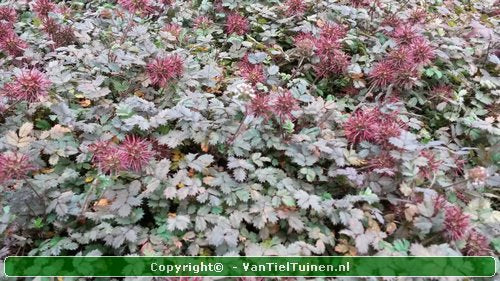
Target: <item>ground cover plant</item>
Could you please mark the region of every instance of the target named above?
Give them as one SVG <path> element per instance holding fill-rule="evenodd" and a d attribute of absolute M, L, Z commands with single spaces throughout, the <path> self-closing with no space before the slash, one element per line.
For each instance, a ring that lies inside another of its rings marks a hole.
<path fill-rule="evenodd" d="M 154 0 L 82 1 L 1 1 L 0 12 L 0 258 L 10 255 L 473 255 L 498 255 L 500 250 L 499 138 L 500 134 L 498 1 L 454 0 L 319 0 L 253 1 L 219 0 Z"/>

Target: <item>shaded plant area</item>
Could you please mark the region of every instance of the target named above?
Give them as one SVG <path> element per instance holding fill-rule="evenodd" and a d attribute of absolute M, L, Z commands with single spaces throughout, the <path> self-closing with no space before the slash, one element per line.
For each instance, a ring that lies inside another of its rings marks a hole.
<path fill-rule="evenodd" d="M 429 255 L 498 255 L 500 250 L 499 172 L 500 156 L 500 106 L 498 1 L 433 0 L 429 1 L 361 0 L 312 1 L 156 0 L 80 1 L 29 0 L 1 2 L 0 10 L 0 259 L 8 255 Z"/>

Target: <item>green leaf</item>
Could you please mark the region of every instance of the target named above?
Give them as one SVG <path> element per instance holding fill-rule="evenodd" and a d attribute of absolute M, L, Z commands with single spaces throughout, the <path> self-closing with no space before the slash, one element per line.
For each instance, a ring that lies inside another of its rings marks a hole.
<path fill-rule="evenodd" d="M 38 218 L 34 219 L 33 223 L 33 227 L 37 229 L 39 229 L 43 227 L 44 226 L 43 219 L 41 218 Z"/>
<path fill-rule="evenodd" d="M 410 245 L 410 243 L 408 240 L 404 239 L 400 240 L 398 240 L 394 241 L 394 250 L 399 251 L 397 252 L 407 253 L 409 249 Z"/>
<path fill-rule="evenodd" d="M 121 81 L 114 79 L 111 80 L 113 87 L 118 93 L 124 92 L 129 89 L 130 85 L 130 84 L 127 80 Z"/>
<path fill-rule="evenodd" d="M 294 123 L 289 120 L 287 120 L 283 125 L 283 129 L 288 133 L 290 134 L 294 132 L 294 127 L 295 127 Z"/>
<path fill-rule="evenodd" d="M 46 120 L 42 119 L 36 119 L 35 123 L 35 127 L 41 130 L 49 130 L 51 127 L 50 123 Z"/>
<path fill-rule="evenodd" d="M 296 204 L 294 198 L 290 196 L 287 195 L 282 197 L 282 202 L 287 206 L 292 207 L 296 206 Z"/>

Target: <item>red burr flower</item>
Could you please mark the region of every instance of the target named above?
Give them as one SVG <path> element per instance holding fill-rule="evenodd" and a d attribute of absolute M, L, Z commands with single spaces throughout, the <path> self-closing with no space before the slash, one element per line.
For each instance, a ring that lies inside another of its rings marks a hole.
<path fill-rule="evenodd" d="M 428 179 L 432 179 L 435 173 L 439 170 L 439 166 L 441 165 L 441 161 L 437 160 L 434 153 L 432 151 L 426 150 L 422 150 L 419 155 L 427 159 L 427 163 L 424 167 L 420 167 L 420 173 L 424 178 Z"/>
<path fill-rule="evenodd" d="M 417 31 L 413 25 L 408 23 L 402 23 L 394 28 L 393 32 L 389 35 L 395 39 L 398 44 L 405 45 L 411 43 L 412 40 L 418 36 L 418 32 Z"/>
<path fill-rule="evenodd" d="M 260 83 L 264 83 L 266 79 L 265 78 L 264 71 L 262 66 L 258 64 L 253 64 L 248 61 L 248 57 L 246 54 L 239 64 L 239 69 L 240 75 L 253 85 L 254 85 L 260 82 Z"/>
<path fill-rule="evenodd" d="M 17 21 L 17 14 L 15 9 L 7 6 L 4 6 L 0 7 L 0 22 L 4 21 L 12 25 L 13 24 Z"/>
<path fill-rule="evenodd" d="M 209 17 L 205 16 L 198 16 L 198 17 L 194 19 L 194 27 L 197 28 L 202 29 L 206 29 L 210 27 L 213 23 L 211 19 Z"/>
<path fill-rule="evenodd" d="M 30 159 L 25 154 L 10 152 L 0 154 L 0 183 L 12 180 L 17 180 L 26 178 L 28 174 L 37 169 L 30 163 Z"/>
<path fill-rule="evenodd" d="M 356 8 L 365 7 L 369 7 L 371 3 L 371 1 L 369 0 L 350 0 L 351 5 Z"/>
<path fill-rule="evenodd" d="M 308 8 L 307 7 L 303 0 L 289 0 L 285 2 L 284 5 L 286 8 L 285 12 L 286 16 L 302 16 L 306 10 Z"/>
<path fill-rule="evenodd" d="M 418 69 L 416 65 L 412 64 L 408 64 L 398 68 L 396 71 L 396 75 L 395 82 L 394 84 L 405 89 L 409 89 L 414 86 L 419 77 L 420 77 Z"/>
<path fill-rule="evenodd" d="M 397 69 L 404 66 L 405 65 L 409 64 L 413 64 L 413 60 L 414 60 L 412 51 L 409 47 L 405 46 L 402 46 L 399 48 L 391 51 L 388 55 L 387 60 L 393 65 L 394 69 Z"/>
<path fill-rule="evenodd" d="M 184 71 L 184 63 L 181 57 L 176 55 L 171 55 L 155 59 L 147 65 L 147 70 L 149 77 L 153 84 L 162 87 L 166 87 L 172 80 L 180 78 Z"/>
<path fill-rule="evenodd" d="M 491 255 L 491 249 L 489 245 L 490 244 L 488 238 L 482 234 L 475 230 L 471 230 L 471 231 L 468 237 L 466 245 L 464 249 L 465 254 L 469 256 L 487 256 Z"/>
<path fill-rule="evenodd" d="M 387 146 L 390 145 L 389 139 L 393 137 L 399 137 L 405 125 L 398 121 L 395 116 L 391 116 L 385 113 L 379 120 L 379 126 L 375 134 L 374 139 L 375 143 L 379 144 L 383 146 Z"/>
<path fill-rule="evenodd" d="M 179 24 L 173 23 L 169 24 L 166 24 L 163 28 L 162 30 L 166 32 L 168 32 L 174 36 L 174 37 L 178 38 L 182 30 L 182 28 Z"/>
<path fill-rule="evenodd" d="M 301 33 L 296 36 L 293 39 L 295 46 L 299 54 L 303 56 L 310 56 L 314 53 L 315 43 L 316 38 L 314 38 L 312 34 L 308 33 Z"/>
<path fill-rule="evenodd" d="M 25 41 L 24 41 L 13 31 L 8 31 L 0 40 L 0 49 L 10 55 L 14 57 L 18 57 L 23 55 L 24 51 L 28 46 Z"/>
<path fill-rule="evenodd" d="M 368 168 L 376 172 L 388 175 L 389 176 L 393 176 L 395 173 L 396 162 L 388 152 L 383 152 L 376 156 L 377 157 L 371 158 L 368 162 Z"/>
<path fill-rule="evenodd" d="M 356 144 L 362 141 L 374 141 L 376 134 L 379 129 L 379 111 L 375 109 L 368 109 L 364 110 L 357 111 L 351 115 L 344 125 L 344 129 L 346 137 L 350 143 Z"/>
<path fill-rule="evenodd" d="M 255 95 L 247 106 L 247 113 L 256 117 L 261 117 L 265 119 L 263 120 L 268 120 L 271 116 L 273 109 L 272 102 L 270 96 L 260 92 Z"/>
<path fill-rule="evenodd" d="M 125 137 L 124 141 L 120 144 L 119 149 L 119 158 L 124 168 L 132 170 L 136 172 L 140 172 L 149 162 L 153 158 L 155 154 L 152 148 L 152 143 L 145 139 L 134 135 L 130 135 Z"/>
<path fill-rule="evenodd" d="M 347 34 L 347 30 L 342 26 L 335 24 L 331 23 L 327 23 L 321 28 L 320 37 L 316 40 L 316 44 L 317 54 L 320 56 L 329 56 L 334 50 L 338 50 L 341 46 L 339 41 Z"/>
<path fill-rule="evenodd" d="M 320 77 L 326 77 L 332 75 L 344 73 L 347 69 L 350 63 L 350 57 L 341 50 L 332 50 L 328 55 L 324 56 L 320 56 L 320 62 L 314 65 L 313 67 L 316 73 Z"/>
<path fill-rule="evenodd" d="M 463 213 L 461 209 L 457 206 L 450 206 L 445 208 L 445 218 L 444 222 L 445 236 L 451 240 L 458 240 L 464 238 L 468 230 L 470 225 L 469 216 Z"/>
<path fill-rule="evenodd" d="M 389 26 L 394 28 L 404 23 L 403 22 L 396 14 L 391 14 L 391 15 L 383 19 L 381 25 L 385 26 Z"/>
<path fill-rule="evenodd" d="M 55 12 L 56 10 L 56 6 L 52 1 L 48 0 L 36 0 L 32 8 L 36 15 L 40 18 L 46 18 L 50 12 Z"/>
<path fill-rule="evenodd" d="M 138 12 L 142 14 L 145 13 L 149 13 L 151 10 L 150 0 L 118 0 L 118 3 L 126 10 L 132 13 Z"/>
<path fill-rule="evenodd" d="M 413 24 L 422 24 L 426 22 L 427 14 L 427 12 L 423 9 L 417 8 L 412 11 L 408 19 L 409 22 Z"/>
<path fill-rule="evenodd" d="M 293 96 L 291 92 L 287 90 L 281 90 L 275 97 L 273 103 L 273 111 L 279 118 L 282 122 L 293 119 L 292 112 L 299 108 L 297 100 Z"/>
<path fill-rule="evenodd" d="M 319 78 L 342 73 L 346 70 L 350 63 L 350 57 L 341 50 L 340 40 L 347 34 L 347 30 L 342 26 L 335 24 L 329 23 L 321 28 L 320 36 L 315 41 L 316 53 L 320 60 L 320 62 L 313 67 Z"/>
<path fill-rule="evenodd" d="M 100 170 L 104 173 L 109 174 L 113 174 L 118 172 L 122 170 L 123 168 L 121 160 L 119 156 L 119 151 L 118 146 L 114 143 L 110 141 L 98 141 L 93 144 L 89 146 L 89 151 L 93 153 L 92 162 L 97 165 Z"/>
<path fill-rule="evenodd" d="M 228 34 L 232 34 L 243 35 L 247 33 L 250 29 L 250 25 L 248 20 L 244 17 L 238 13 L 234 12 L 231 13 L 227 15 L 226 30 Z"/>
<path fill-rule="evenodd" d="M 6 96 L 15 100 L 22 100 L 30 102 L 36 102 L 42 97 L 47 95 L 50 86 L 50 82 L 43 73 L 35 69 L 24 69 L 21 73 L 16 76 L 15 80 L 9 83 L 5 84 L 2 91 Z"/>
<path fill-rule="evenodd" d="M 429 64 L 434 57 L 434 52 L 432 47 L 430 46 L 428 41 L 422 37 L 415 37 L 411 42 L 409 46 L 410 46 L 411 53 L 414 62 L 420 65 L 425 65 Z"/>
<path fill-rule="evenodd" d="M 376 87 L 384 87 L 394 83 L 395 81 L 395 71 L 393 63 L 390 61 L 386 60 L 377 63 L 372 70 L 369 75 L 372 84 Z"/>

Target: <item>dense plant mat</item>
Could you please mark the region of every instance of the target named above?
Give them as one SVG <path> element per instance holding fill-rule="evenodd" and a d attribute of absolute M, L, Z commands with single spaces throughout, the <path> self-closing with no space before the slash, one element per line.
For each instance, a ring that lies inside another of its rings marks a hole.
<path fill-rule="evenodd" d="M 499 173 L 500 152 L 498 4 L 494 1 L 438 0 L 425 1 L 365 0 L 314 1 L 310 0 L 266 1 L 205 0 L 195 1 L 153 0 L 83 1 L 3 1 L 0 7 L 0 183 L 0 258 L 9 255 L 435 255 L 498 255 L 500 250 Z"/>

